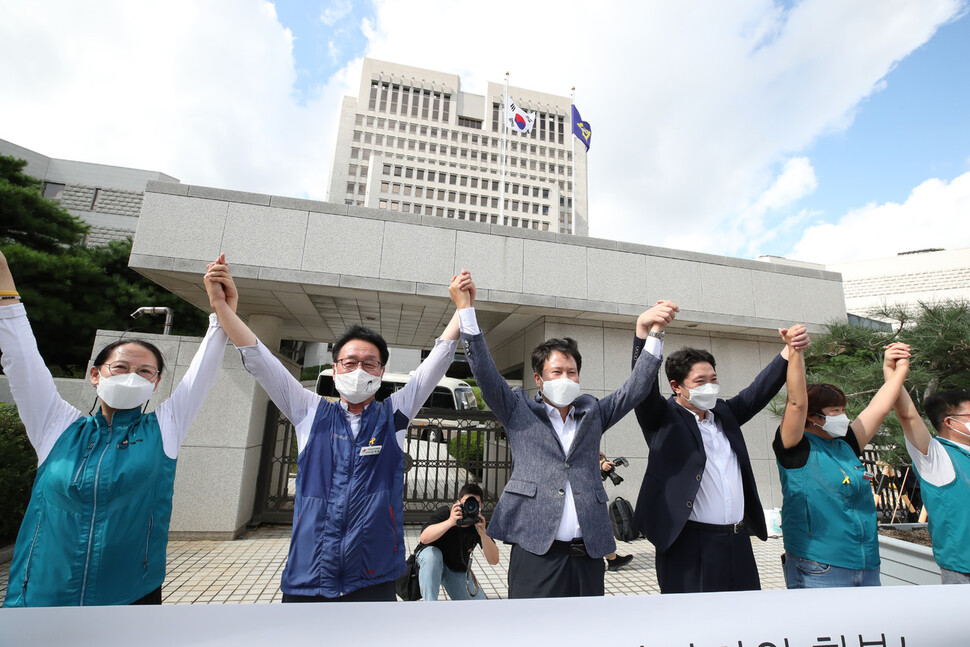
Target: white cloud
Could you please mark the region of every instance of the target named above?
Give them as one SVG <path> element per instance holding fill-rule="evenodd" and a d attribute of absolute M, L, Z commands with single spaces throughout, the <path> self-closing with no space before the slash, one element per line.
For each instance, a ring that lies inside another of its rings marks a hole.
<path fill-rule="evenodd" d="M 591 235 L 730 254 L 775 235 L 770 219 L 811 188 L 810 163 L 799 154 L 818 136 L 847 127 L 861 100 L 878 90 L 893 65 L 923 43 L 961 7 L 957 0 L 871 0 L 848 3 L 838 0 L 803 0 L 787 11 L 770 0 L 736 0 L 698 5 L 680 2 L 602 3 L 589 12 L 586 4 L 541 0 L 531 3 L 419 0 L 376 3 L 374 19 L 361 21 L 369 56 L 459 74 L 465 91 L 484 93 L 486 80 L 500 81 L 508 69 L 513 84 L 564 96 L 576 85 L 578 105 L 594 127 L 589 162 Z M 0 137 L 50 156 L 160 170 L 189 183 L 287 195 L 325 198 L 341 99 L 358 88 L 360 61 L 351 62 L 303 101 L 294 91 L 293 35 L 280 25 L 271 3 L 255 0 L 175 0 L 164 5 L 116 0 L 89 3 L 0 1 Z M 335 21 L 349 4 L 338 0 L 320 18 Z M 525 11 L 527 23 L 513 19 Z"/>
<path fill-rule="evenodd" d="M 824 264 L 829 264 L 895 255 L 900 252 L 929 248 L 957 248 L 970 247 L 970 228 L 967 224 L 970 213 L 970 171 L 947 183 L 939 179 L 929 179 L 914 189 L 903 204 L 892 203 L 872 204 L 849 212 L 836 222 L 809 226 L 787 257 L 794 259 Z"/>
<path fill-rule="evenodd" d="M 325 25 L 332 26 L 352 12 L 352 5 L 350 0 L 338 0 L 333 2 L 321 12 L 320 20 Z"/>

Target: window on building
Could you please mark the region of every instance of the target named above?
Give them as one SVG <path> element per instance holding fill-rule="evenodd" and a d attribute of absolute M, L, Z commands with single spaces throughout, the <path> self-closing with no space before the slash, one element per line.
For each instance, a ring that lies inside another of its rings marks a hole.
<path fill-rule="evenodd" d="M 422 94 L 422 100 L 423 98 L 421 116 L 423 119 L 427 119 L 429 115 L 429 110 L 431 98 L 431 94 L 429 90 L 424 90 Z"/>
<path fill-rule="evenodd" d="M 356 185 L 354 182 L 348 182 L 347 185 L 346 192 L 352 195 L 355 191 Z"/>
<path fill-rule="evenodd" d="M 391 164 L 383 164 L 383 175 L 386 176 L 390 176 L 391 172 L 392 166 Z"/>
<path fill-rule="evenodd" d="M 376 105 L 378 89 L 378 81 L 372 81 L 370 91 L 369 106 L 369 110 L 376 110 Z"/>
<path fill-rule="evenodd" d="M 355 119 L 355 126 L 359 126 L 363 125 L 364 117 L 362 114 L 356 114 Z"/>
<path fill-rule="evenodd" d="M 404 195 L 411 195 L 412 193 L 412 189 L 413 189 L 412 185 L 404 185 L 403 190 Z"/>
<path fill-rule="evenodd" d="M 400 194 L 401 190 L 401 185 L 395 182 L 392 186 L 392 193 L 396 194 Z"/>
<path fill-rule="evenodd" d="M 448 122 L 450 121 L 450 104 L 451 98 L 449 94 L 443 94 L 443 121 Z"/>
<path fill-rule="evenodd" d="M 379 108 L 379 112 L 386 112 L 387 108 L 388 83 L 381 83 L 380 99 Z"/>
<path fill-rule="evenodd" d="M 365 195 L 366 193 L 366 184 L 362 183 L 358 184 L 358 194 L 361 195 Z"/>
<path fill-rule="evenodd" d="M 381 184 L 381 191 L 385 193 L 387 193 L 390 189 L 390 183 L 384 180 Z"/>
<path fill-rule="evenodd" d="M 387 200 L 380 200 L 379 203 L 379 208 L 384 209 L 386 209 L 388 204 Z"/>
<path fill-rule="evenodd" d="M 441 96 L 439 92 L 435 92 L 433 96 L 432 111 L 432 121 L 439 121 L 440 107 L 440 102 Z"/>

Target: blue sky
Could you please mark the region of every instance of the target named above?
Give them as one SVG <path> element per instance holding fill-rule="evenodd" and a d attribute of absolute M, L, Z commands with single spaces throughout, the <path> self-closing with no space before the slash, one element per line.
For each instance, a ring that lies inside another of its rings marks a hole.
<path fill-rule="evenodd" d="M 703 4 L 668 0 L 604 1 L 581 22 L 574 19 L 579 0 L 534 0 L 525 16 L 521 4 L 500 0 L 485 5 L 469 0 L 276 1 L 254 0 L 171 0 L 164 9 L 125 0 L 25 2 L 0 0 L 0 137 L 50 156 L 163 171 L 188 183 L 325 200 L 341 99 L 356 92 L 363 55 L 458 74 L 464 91 L 479 94 L 510 70 L 512 85 L 564 96 L 576 85 L 578 106 L 594 128 L 589 170 L 591 236 L 750 258 L 768 254 L 824 263 L 891 255 L 917 247 L 970 247 L 970 73 L 970 26 L 966 0 L 799 0 L 725 0 Z"/>

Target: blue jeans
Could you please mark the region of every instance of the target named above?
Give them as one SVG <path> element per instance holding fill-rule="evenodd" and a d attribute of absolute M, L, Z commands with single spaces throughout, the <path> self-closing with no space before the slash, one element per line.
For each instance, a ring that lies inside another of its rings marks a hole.
<path fill-rule="evenodd" d="M 429 545 L 422 549 L 416 558 L 419 568 L 418 578 L 423 601 L 438 601 L 440 586 L 444 585 L 445 589 L 452 600 L 486 599 L 485 593 L 471 581 L 468 585 L 473 591 L 477 590 L 477 594 L 472 596 L 466 587 L 466 573 L 462 571 L 453 571 L 445 566 L 441 552 L 437 547 Z"/>
<path fill-rule="evenodd" d="M 941 578 L 942 584 L 970 584 L 970 574 L 951 570 L 941 567 Z"/>
<path fill-rule="evenodd" d="M 784 572 L 787 588 L 791 589 L 812 588 L 824 588 L 866 586 L 881 586 L 879 569 L 851 569 L 839 567 L 795 556 L 789 553 L 784 564 Z"/>

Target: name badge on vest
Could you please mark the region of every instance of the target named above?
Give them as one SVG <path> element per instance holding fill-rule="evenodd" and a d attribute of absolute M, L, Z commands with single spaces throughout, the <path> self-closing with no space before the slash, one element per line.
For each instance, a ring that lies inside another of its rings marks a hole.
<path fill-rule="evenodd" d="M 360 451 L 360 456 L 365 456 L 376 455 L 381 452 L 382 446 L 380 445 L 373 445 L 371 446 L 363 447 Z"/>

